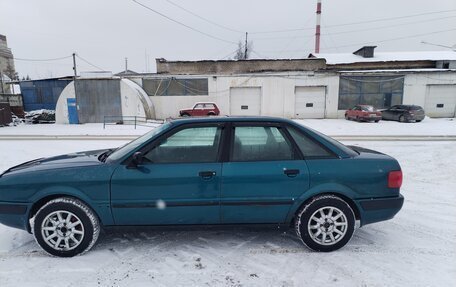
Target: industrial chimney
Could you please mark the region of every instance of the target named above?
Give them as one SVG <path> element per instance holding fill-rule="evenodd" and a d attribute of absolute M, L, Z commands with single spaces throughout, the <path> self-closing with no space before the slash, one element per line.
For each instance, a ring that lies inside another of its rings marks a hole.
<path fill-rule="evenodd" d="M 315 43 L 315 53 L 319 53 L 320 51 L 320 36 L 321 28 L 320 30 L 321 20 L 321 0 L 317 0 L 317 4 L 316 19 L 316 24 Z"/>

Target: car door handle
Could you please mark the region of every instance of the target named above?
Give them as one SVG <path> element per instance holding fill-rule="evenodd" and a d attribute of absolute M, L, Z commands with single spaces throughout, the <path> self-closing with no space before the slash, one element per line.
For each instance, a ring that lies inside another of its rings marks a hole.
<path fill-rule="evenodd" d="M 284 169 L 284 174 L 288 176 L 289 177 L 294 177 L 298 175 L 300 173 L 299 169 Z"/>
<path fill-rule="evenodd" d="M 209 179 L 215 176 L 216 174 L 216 172 L 214 171 L 201 171 L 200 173 L 199 171 L 199 176 L 203 178 L 204 179 Z"/>

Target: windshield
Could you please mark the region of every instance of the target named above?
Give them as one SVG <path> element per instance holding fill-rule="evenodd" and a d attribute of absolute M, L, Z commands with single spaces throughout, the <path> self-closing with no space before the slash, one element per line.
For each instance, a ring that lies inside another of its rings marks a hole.
<path fill-rule="evenodd" d="M 367 111 L 372 112 L 376 110 L 371 106 L 363 106 L 361 107 L 363 111 Z"/>
<path fill-rule="evenodd" d="M 141 146 L 152 138 L 156 135 L 167 129 L 171 124 L 172 123 L 168 122 L 154 129 L 140 137 L 136 139 L 117 149 L 109 155 L 108 160 L 113 161 L 114 161 L 118 160 L 131 153 L 139 147 Z"/>

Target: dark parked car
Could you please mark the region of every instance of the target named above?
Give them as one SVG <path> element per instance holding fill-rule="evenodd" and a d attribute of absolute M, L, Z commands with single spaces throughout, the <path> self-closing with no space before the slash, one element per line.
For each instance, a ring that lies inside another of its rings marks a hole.
<path fill-rule="evenodd" d="M 423 108 L 419 106 L 415 105 L 396 105 L 382 111 L 382 120 L 391 120 L 403 122 L 409 122 L 413 121 L 420 122 L 425 118 L 425 113 Z"/>
<path fill-rule="evenodd" d="M 206 118 L 172 120 L 118 149 L 90 151 L 33 160 L 11 168 L 0 175 L 0 223 L 32 232 L 40 246 L 54 256 L 70 257 L 88 251 L 96 243 L 101 227 L 133 225 L 270 224 L 293 227 L 304 244 L 312 250 L 327 252 L 341 248 L 351 239 L 357 219 L 360 226 L 390 219 L 402 208 L 404 198 L 400 193 L 402 174 L 400 165 L 394 158 L 375 151 L 353 146 L 346 146 L 318 132 L 286 119 L 259 117 L 238 117 Z"/>
<path fill-rule="evenodd" d="M 220 110 L 219 109 L 215 103 L 197 103 L 192 107 L 194 108 L 184 109 L 179 111 L 180 116 L 184 117 L 193 116 L 215 116 L 220 114 Z"/>
<path fill-rule="evenodd" d="M 382 118 L 381 112 L 377 111 L 373 106 L 367 105 L 357 105 L 352 108 L 346 111 L 345 115 L 345 119 L 349 120 L 364 121 L 372 121 L 379 122 Z"/>

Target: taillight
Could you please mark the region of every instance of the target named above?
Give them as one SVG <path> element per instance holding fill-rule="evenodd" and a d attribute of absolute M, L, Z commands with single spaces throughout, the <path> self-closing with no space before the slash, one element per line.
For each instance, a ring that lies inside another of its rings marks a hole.
<path fill-rule="evenodd" d="M 402 171 L 390 171 L 388 175 L 388 187 L 391 188 L 400 188 L 402 184 L 403 176 Z"/>

